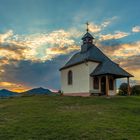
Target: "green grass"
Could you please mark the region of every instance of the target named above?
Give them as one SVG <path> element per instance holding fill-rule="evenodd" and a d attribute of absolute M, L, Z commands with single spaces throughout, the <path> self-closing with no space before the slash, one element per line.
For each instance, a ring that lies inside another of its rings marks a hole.
<path fill-rule="evenodd" d="M 134 97 L 115 97 L 111 98 L 101 97 L 78 97 L 46 96 L 34 96 L 30 97 L 25 97 L 6 99 L 0 99 L 0 140 L 140 140 L 140 97 L 132 96 Z"/>

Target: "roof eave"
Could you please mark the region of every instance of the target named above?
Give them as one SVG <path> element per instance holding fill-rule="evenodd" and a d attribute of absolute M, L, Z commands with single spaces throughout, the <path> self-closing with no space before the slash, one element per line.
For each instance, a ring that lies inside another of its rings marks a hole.
<path fill-rule="evenodd" d="M 107 73 L 95 74 L 91 73 L 90 75 L 91 77 L 98 76 L 109 75 L 113 75 L 117 77 L 118 78 L 133 77 L 134 77 L 134 76 L 130 74 L 128 75 L 120 75 L 122 74 L 118 75 L 120 74 Z"/>

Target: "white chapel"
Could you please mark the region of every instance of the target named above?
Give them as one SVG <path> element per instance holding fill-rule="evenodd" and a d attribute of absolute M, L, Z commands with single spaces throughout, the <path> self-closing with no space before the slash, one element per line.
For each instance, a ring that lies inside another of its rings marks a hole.
<path fill-rule="evenodd" d="M 129 78 L 133 76 L 120 67 L 120 66 L 108 58 L 93 42 L 94 38 L 93 37 L 89 32 L 87 27 L 87 31 L 86 33 L 82 38 L 83 42 L 81 46 L 81 50 L 77 53 L 72 56 L 64 66 L 60 69 L 61 77 L 61 91 L 63 95 L 74 96 L 80 96 L 101 95 L 105 95 L 109 96 L 112 95 L 116 95 L 116 80 L 119 78 L 125 78 L 126 76 L 128 83 L 128 94 L 130 94 L 129 85 Z"/>

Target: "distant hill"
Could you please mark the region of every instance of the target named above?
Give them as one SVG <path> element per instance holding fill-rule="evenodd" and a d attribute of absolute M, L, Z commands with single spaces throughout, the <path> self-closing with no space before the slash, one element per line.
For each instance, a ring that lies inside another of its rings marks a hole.
<path fill-rule="evenodd" d="M 9 90 L 5 89 L 0 90 L 0 98 L 8 97 L 21 96 L 24 94 L 29 95 L 49 95 L 53 93 L 48 89 L 46 89 L 41 87 L 39 88 L 35 88 L 21 93 L 13 92 Z"/>
<path fill-rule="evenodd" d="M 39 88 L 35 88 L 21 93 L 24 94 L 35 95 L 38 94 L 36 95 L 40 95 L 44 94 L 42 95 L 46 94 L 47 95 L 53 93 L 48 89 L 46 89 L 41 87 Z"/>
<path fill-rule="evenodd" d="M 15 92 L 10 91 L 5 89 L 1 89 L 3 90 L 0 90 L 0 97 L 9 97 L 18 96 L 21 95 Z"/>

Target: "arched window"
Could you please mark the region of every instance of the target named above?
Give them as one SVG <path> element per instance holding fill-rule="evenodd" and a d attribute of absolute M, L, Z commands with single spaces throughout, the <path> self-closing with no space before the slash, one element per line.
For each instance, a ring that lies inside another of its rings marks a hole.
<path fill-rule="evenodd" d="M 68 72 L 68 85 L 72 85 L 73 79 L 73 75 L 71 70 L 69 71 Z"/>
<path fill-rule="evenodd" d="M 99 78 L 98 77 L 94 77 L 93 82 L 94 84 L 93 85 L 94 89 L 99 89 Z"/>
<path fill-rule="evenodd" d="M 111 77 L 109 80 L 109 90 L 114 90 L 114 81 Z"/>

